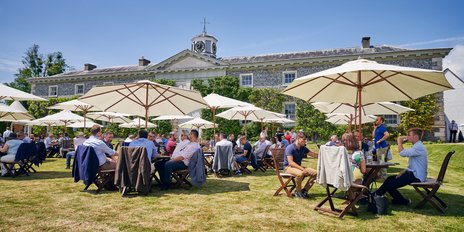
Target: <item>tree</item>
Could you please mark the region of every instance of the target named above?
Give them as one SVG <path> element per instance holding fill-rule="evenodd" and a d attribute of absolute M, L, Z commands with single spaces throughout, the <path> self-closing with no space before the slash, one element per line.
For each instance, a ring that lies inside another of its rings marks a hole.
<path fill-rule="evenodd" d="M 44 60 L 44 55 L 40 54 L 38 45 L 34 44 L 33 46 L 28 49 L 23 57 L 22 64 L 23 62 L 24 67 L 19 69 L 17 74 L 15 74 L 16 77 L 14 81 L 8 84 L 10 86 L 17 89 L 27 92 L 31 92 L 31 87 L 27 80 L 28 78 L 39 77 L 43 77 L 50 76 L 65 72 L 67 68 L 69 68 L 61 52 L 57 52 L 51 53 L 46 55 Z"/>
<path fill-rule="evenodd" d="M 176 80 L 166 79 L 153 79 L 155 78 L 151 79 L 151 81 L 152 81 L 159 84 L 167 85 L 172 86 L 176 86 Z"/>
<path fill-rule="evenodd" d="M 307 136 L 310 136 L 314 142 L 315 142 L 321 139 L 328 139 L 331 134 L 341 135 L 344 131 L 344 127 L 338 127 L 326 121 L 326 116 L 322 113 L 316 109 L 311 104 L 301 100 L 296 101 L 296 129 L 303 129 Z"/>
<path fill-rule="evenodd" d="M 414 109 L 414 111 L 404 112 L 406 113 L 401 114 L 401 121 L 399 125 L 398 124 L 398 129 L 401 133 L 405 134 L 409 128 L 417 127 L 421 128 L 425 131 L 430 131 L 434 122 L 435 114 L 438 110 L 438 107 L 436 103 L 436 98 L 434 94 L 428 95 L 420 98 L 408 101 L 402 102 L 400 103 L 404 106 Z"/>
<path fill-rule="evenodd" d="M 248 100 L 252 90 L 249 88 L 240 87 L 238 78 L 229 76 L 222 76 L 209 79 L 206 85 L 203 80 L 198 79 L 192 80 L 192 87 L 196 90 L 200 92 L 203 97 L 213 92 L 220 95 L 242 101 L 249 102 Z M 218 126 L 216 131 L 237 134 L 241 133 L 243 128 L 240 126 L 239 121 L 235 120 L 228 120 L 221 118 L 216 117 L 216 122 Z M 207 109 L 208 110 L 202 110 L 201 117 L 206 120 L 213 121 L 213 119 L 211 110 Z M 203 134 L 203 138 L 209 138 L 212 136 L 213 130 L 205 130 Z M 225 111 L 225 109 L 218 109 L 217 114 L 221 112 Z"/>
<path fill-rule="evenodd" d="M 256 106 L 264 109 L 267 110 L 275 112 L 281 111 L 284 102 L 286 98 L 285 97 L 278 89 L 270 88 L 256 88 L 251 91 L 251 93 L 249 97 L 251 103 L 252 103 Z"/>

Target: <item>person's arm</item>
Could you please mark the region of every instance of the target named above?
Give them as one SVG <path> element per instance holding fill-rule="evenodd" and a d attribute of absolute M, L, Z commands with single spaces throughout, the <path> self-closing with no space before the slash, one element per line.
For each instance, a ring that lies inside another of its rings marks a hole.
<path fill-rule="evenodd" d="M 287 160 L 290 167 L 300 169 L 298 170 L 305 171 L 305 168 L 299 165 L 295 162 L 293 160 L 293 156 L 291 155 L 287 155 Z"/>
<path fill-rule="evenodd" d="M 318 158 L 318 153 L 316 153 L 312 151 L 308 150 L 307 156 L 308 155 L 314 158 Z"/>
<path fill-rule="evenodd" d="M 367 170 L 366 169 L 366 165 L 365 160 L 361 160 L 360 163 L 359 167 L 362 174 L 366 174 Z"/>
<path fill-rule="evenodd" d="M 8 151 L 9 147 L 7 143 L 6 142 L 0 150 L 0 152 L 6 153 Z"/>
<path fill-rule="evenodd" d="M 383 141 L 386 141 L 388 139 L 389 135 L 388 131 L 385 131 L 383 137 L 379 140 L 377 141 L 377 145 L 378 144 Z"/>
<path fill-rule="evenodd" d="M 377 127 L 378 126 L 374 124 L 374 127 L 372 133 L 372 138 L 375 138 L 375 134 Z"/>

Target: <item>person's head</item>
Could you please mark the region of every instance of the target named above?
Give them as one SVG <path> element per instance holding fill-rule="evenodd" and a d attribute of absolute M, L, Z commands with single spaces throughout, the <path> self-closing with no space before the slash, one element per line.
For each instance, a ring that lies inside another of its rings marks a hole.
<path fill-rule="evenodd" d="M 63 133 L 64 138 L 65 137 L 68 137 L 68 133 Z"/>
<path fill-rule="evenodd" d="M 241 136 L 239 140 L 241 142 L 239 143 L 243 145 L 246 144 L 247 140 L 246 136 Z"/>
<path fill-rule="evenodd" d="M 337 135 L 333 135 L 330 137 L 330 141 L 333 142 L 337 142 L 338 140 L 338 136 Z"/>
<path fill-rule="evenodd" d="M 294 128 L 291 128 L 290 132 L 291 130 L 292 134 L 294 132 Z"/>
<path fill-rule="evenodd" d="M 6 130 L 10 130 L 10 127 L 6 127 Z"/>
<path fill-rule="evenodd" d="M 353 133 L 347 132 L 349 133 L 344 133 L 342 136 L 342 142 L 346 149 L 349 150 L 355 151 L 359 149 L 358 141 L 357 141 L 355 136 Z"/>
<path fill-rule="evenodd" d="M 216 142 L 220 141 L 220 137 L 219 133 L 215 133 L 214 135 L 214 139 Z"/>
<path fill-rule="evenodd" d="M 9 134 L 8 138 L 11 139 L 18 139 L 18 135 L 14 132 L 13 132 Z"/>
<path fill-rule="evenodd" d="M 421 140 L 423 135 L 423 130 L 419 128 L 412 128 L 408 130 L 408 141 L 409 141 L 414 144 L 415 143 Z"/>
<path fill-rule="evenodd" d="M 35 140 L 35 134 L 31 133 L 30 135 L 29 133 L 29 137 L 31 140 Z"/>
<path fill-rule="evenodd" d="M 300 147 L 306 145 L 307 138 L 304 132 L 298 132 L 296 135 L 296 137 L 295 144 Z"/>
<path fill-rule="evenodd" d="M 95 125 L 94 126 L 93 125 L 91 129 L 91 133 L 93 136 L 100 137 L 101 137 L 101 127 L 99 125 Z"/>
<path fill-rule="evenodd" d="M 452 123 L 455 123 L 455 120 L 452 120 Z"/>
<path fill-rule="evenodd" d="M 143 138 L 147 139 L 148 137 L 148 132 L 145 130 L 139 130 L 138 132 L 138 136 L 139 138 Z"/>
<path fill-rule="evenodd" d="M 18 139 L 22 140 L 26 137 L 25 136 L 24 132 L 20 131 L 16 133 Z"/>
<path fill-rule="evenodd" d="M 151 130 L 148 134 L 148 135 L 147 139 L 151 141 L 155 141 L 156 137 L 156 133 L 152 132 Z"/>
<path fill-rule="evenodd" d="M 230 141 L 234 141 L 235 139 L 235 138 L 234 134 L 229 134 L 229 139 Z"/>
<path fill-rule="evenodd" d="M 219 135 L 219 139 L 222 140 L 227 138 L 225 133 L 221 132 Z"/>
<path fill-rule="evenodd" d="M 77 137 L 82 138 L 84 137 L 84 133 L 83 132 L 79 132 Z"/>
<path fill-rule="evenodd" d="M 165 138 L 165 134 L 162 134 L 161 137 L 163 140 Z"/>
<path fill-rule="evenodd" d="M 52 139 L 54 138 L 54 134 L 50 133 L 48 137 Z"/>
<path fill-rule="evenodd" d="M 184 133 L 182 133 L 181 136 L 181 141 L 183 141 L 187 139 L 188 139 L 188 135 Z"/>
<path fill-rule="evenodd" d="M 196 142 L 198 140 L 199 132 L 196 130 L 194 129 L 190 131 L 189 138 L 191 142 Z"/>
<path fill-rule="evenodd" d="M 384 117 L 382 116 L 377 116 L 375 123 L 375 125 L 378 125 L 376 126 L 383 124 L 384 122 Z"/>
<path fill-rule="evenodd" d="M 133 140 L 137 137 L 135 135 L 131 134 L 129 134 L 128 138 Z"/>
<path fill-rule="evenodd" d="M 104 138 L 106 142 L 112 142 L 112 141 L 114 137 L 114 136 L 113 132 L 106 132 Z"/>
<path fill-rule="evenodd" d="M 278 143 L 277 142 L 275 137 L 272 137 L 271 139 L 271 143 L 274 144 Z"/>
<path fill-rule="evenodd" d="M 282 132 L 281 128 L 279 126 L 277 129 L 278 132 Z"/>

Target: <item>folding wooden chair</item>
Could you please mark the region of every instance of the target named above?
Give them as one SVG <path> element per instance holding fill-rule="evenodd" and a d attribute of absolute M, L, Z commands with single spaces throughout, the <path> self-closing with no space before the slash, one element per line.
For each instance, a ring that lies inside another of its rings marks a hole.
<path fill-rule="evenodd" d="M 286 193 L 287 197 L 293 197 L 292 193 L 296 186 L 295 177 L 294 175 L 286 173 L 281 172 L 280 170 L 282 169 L 284 160 L 284 149 L 282 148 L 278 148 L 276 149 L 271 149 L 272 157 L 277 178 L 280 184 L 279 188 L 278 188 L 274 194 L 274 196 L 278 196 L 283 189 Z"/>
<path fill-rule="evenodd" d="M 175 181 L 173 185 L 174 188 L 180 188 L 184 182 L 188 187 L 188 188 L 192 187 L 192 184 L 188 181 L 187 177 L 188 178 L 190 174 L 188 169 L 185 169 L 181 170 L 176 170 L 172 172 L 172 179 L 176 180 Z"/>
<path fill-rule="evenodd" d="M 436 209 L 440 212 L 444 214 L 448 207 L 446 203 L 437 196 L 436 194 L 443 182 L 444 177 L 448 166 L 449 161 L 451 157 L 456 151 L 450 151 L 446 156 L 443 162 L 437 179 L 427 178 L 426 182 L 417 182 L 409 184 L 414 187 L 414 188 L 423 198 L 423 200 L 417 204 L 415 208 L 421 208 L 428 202 Z M 425 193 L 419 189 L 421 188 L 424 189 Z"/>
<path fill-rule="evenodd" d="M 263 156 L 257 161 L 258 165 L 258 169 L 262 171 L 263 172 L 265 172 L 269 164 L 267 160 L 269 160 L 269 158 L 266 158 L 267 155 L 269 151 L 271 145 L 267 145 L 263 152 Z"/>
<path fill-rule="evenodd" d="M 2 162 L 4 163 L 7 170 L 7 173 L 10 173 L 12 177 L 18 176 L 22 174 L 29 176 L 30 174 L 29 169 L 30 171 L 29 164 L 29 159 L 35 154 L 33 153 L 37 153 L 37 149 L 35 148 L 35 144 L 27 143 L 22 143 L 18 148 L 15 158 L 16 159 L 12 162 Z M 18 168 L 15 167 L 18 166 Z"/>
<path fill-rule="evenodd" d="M 61 158 L 65 158 L 66 153 L 69 151 L 70 151 L 74 150 L 73 141 L 74 140 L 68 139 L 63 139 L 61 142 L 60 152 L 60 156 Z"/>
<path fill-rule="evenodd" d="M 344 208 L 340 209 L 335 207 L 332 197 L 338 189 L 333 184 L 325 182 L 324 178 L 318 178 L 318 182 L 325 185 L 326 191 L 326 197 L 318 204 L 316 206 L 313 210 L 326 212 L 334 215 L 340 218 L 342 218 L 345 214 L 349 213 L 353 215 L 357 215 L 356 208 L 356 203 L 369 191 L 366 186 L 353 183 L 351 183 L 347 191 L 351 192 L 351 198 L 347 199 L 348 203 Z M 334 155 L 326 150 L 333 149 L 342 149 L 345 151 L 337 150 L 342 153 L 335 154 L 338 155 L 346 155 L 346 157 L 342 157 L 341 165 L 348 166 L 348 155 L 346 149 L 343 147 L 327 147 L 324 145 L 322 145 L 319 150 L 318 169 L 323 173 L 318 173 L 318 175 L 326 176 L 327 173 L 334 172 L 333 167 L 327 168 L 324 167 L 325 162 L 331 162 L 329 160 L 334 160 L 325 158 L 324 156 Z M 344 178 L 352 178 L 352 174 L 347 172 Z M 323 205 L 329 201 L 330 208 L 323 207 Z M 329 188 L 333 188 L 332 192 Z M 324 163 L 324 158 L 326 160 Z"/>
<path fill-rule="evenodd" d="M 101 168 L 99 168 L 96 175 L 95 181 L 93 182 L 97 187 L 96 193 L 100 193 L 107 184 L 112 180 L 113 180 L 115 174 L 115 170 L 101 170 Z M 87 190 L 92 183 L 89 184 L 84 187 L 84 191 L 88 191 Z"/>
<path fill-rule="evenodd" d="M 251 163 L 251 157 L 254 155 L 253 152 L 248 156 L 247 160 L 243 161 L 244 162 L 239 163 L 239 168 L 240 172 L 249 174 L 253 174 L 252 173 L 248 168 L 248 167 Z"/>

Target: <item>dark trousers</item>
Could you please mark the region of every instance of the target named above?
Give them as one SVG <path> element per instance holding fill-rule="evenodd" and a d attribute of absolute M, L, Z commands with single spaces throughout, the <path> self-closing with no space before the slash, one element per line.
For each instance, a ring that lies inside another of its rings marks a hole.
<path fill-rule="evenodd" d="M 161 170 L 160 171 L 162 185 L 166 187 L 169 187 L 169 183 L 170 185 L 172 171 L 179 170 L 187 169 L 188 167 L 181 161 L 175 161 L 171 160 L 167 162 L 166 162 L 163 169 Z"/>
<path fill-rule="evenodd" d="M 449 143 L 455 143 L 456 141 L 457 130 L 450 130 L 450 136 Z"/>
<path fill-rule="evenodd" d="M 406 172 L 402 174 L 399 178 L 396 178 L 396 176 L 392 176 L 388 177 L 382 185 L 376 192 L 377 195 L 384 195 L 387 191 L 393 198 L 393 202 L 396 203 L 403 203 L 407 201 L 401 194 L 398 190 L 398 189 L 407 185 L 414 182 L 420 182 L 420 180 L 415 177 L 412 171 L 407 171 Z"/>

